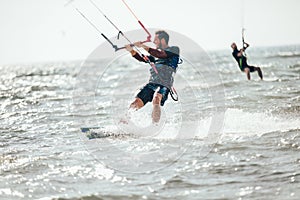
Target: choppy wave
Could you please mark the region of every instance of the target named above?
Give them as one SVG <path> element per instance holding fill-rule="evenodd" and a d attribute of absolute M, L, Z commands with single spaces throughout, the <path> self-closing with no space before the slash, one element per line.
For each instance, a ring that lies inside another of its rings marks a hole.
<path fill-rule="evenodd" d="M 296 52 L 281 52 L 275 55 L 267 57 L 269 58 L 298 58 L 300 57 L 300 53 Z"/>

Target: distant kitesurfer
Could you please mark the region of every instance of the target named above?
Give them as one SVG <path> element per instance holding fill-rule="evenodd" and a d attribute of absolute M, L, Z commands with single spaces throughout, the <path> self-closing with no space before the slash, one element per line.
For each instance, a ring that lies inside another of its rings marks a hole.
<path fill-rule="evenodd" d="M 231 47 L 233 50 L 232 54 L 235 59 L 237 62 L 240 68 L 240 70 L 246 73 L 248 80 L 250 80 L 250 72 L 252 72 L 257 71 L 260 78 L 263 79 L 262 71 L 261 71 L 260 67 L 250 66 L 247 63 L 247 58 L 244 54 L 245 50 L 249 47 L 249 44 L 245 42 L 244 43 L 243 48 L 239 50 L 238 49 L 236 43 L 232 43 Z"/>
<path fill-rule="evenodd" d="M 150 78 L 149 82 L 141 88 L 139 92 L 136 96 L 134 101 L 131 103 L 130 108 L 131 109 L 137 110 L 141 108 L 147 103 L 152 101 L 153 106 L 152 117 L 152 123 L 158 123 L 160 119 L 161 113 L 161 106 L 163 106 L 168 97 L 173 85 L 174 77 L 179 61 L 179 47 L 175 46 L 168 46 L 169 36 L 167 32 L 160 30 L 155 33 L 155 37 L 153 42 L 157 47 L 155 49 L 147 46 L 141 42 L 134 43 L 135 47 L 142 48 L 150 54 L 149 56 L 142 55 L 133 49 L 132 45 L 126 45 L 126 50 L 130 52 L 133 57 L 139 61 L 149 63 L 151 63 L 150 74 Z"/>

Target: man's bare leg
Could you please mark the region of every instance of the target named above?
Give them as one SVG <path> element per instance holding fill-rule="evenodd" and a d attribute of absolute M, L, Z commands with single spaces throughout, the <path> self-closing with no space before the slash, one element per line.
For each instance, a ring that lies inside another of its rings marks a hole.
<path fill-rule="evenodd" d="M 137 110 L 143 107 L 144 105 L 143 101 L 139 98 L 136 98 L 130 105 L 130 106 L 127 112 L 124 117 L 119 121 L 124 124 L 128 124 L 129 119 L 130 121 L 130 116 L 132 112 Z"/>
<path fill-rule="evenodd" d="M 249 81 L 251 79 L 250 74 L 250 69 L 246 67 L 244 70 L 245 74 L 246 72 L 247 78 Z"/>
<path fill-rule="evenodd" d="M 136 98 L 130 105 L 130 109 L 134 109 L 137 110 L 143 107 L 144 105 L 143 101 L 139 98 Z"/>
<path fill-rule="evenodd" d="M 258 74 L 262 81 L 263 79 L 263 75 L 261 70 L 260 67 L 257 67 L 255 68 L 258 73 Z"/>
<path fill-rule="evenodd" d="M 154 95 L 154 96 L 152 100 L 153 105 L 152 118 L 152 122 L 154 123 L 158 123 L 160 119 L 161 115 L 161 109 L 160 105 L 162 98 L 162 94 L 160 94 L 156 92 Z"/>

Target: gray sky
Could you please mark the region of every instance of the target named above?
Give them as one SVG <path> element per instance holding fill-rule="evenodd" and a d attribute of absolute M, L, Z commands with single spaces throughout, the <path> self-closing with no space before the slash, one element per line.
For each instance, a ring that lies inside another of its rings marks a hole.
<path fill-rule="evenodd" d="M 147 27 L 173 30 L 187 36 L 196 42 L 206 50 L 224 49 L 229 48 L 232 41 L 241 42 L 241 30 L 244 25 L 246 29 L 246 39 L 252 46 L 272 46 L 290 44 L 300 44 L 300 28 L 299 24 L 300 16 L 300 0 L 295 0 L 167 0 L 126 0 L 142 22 Z M 88 0 L 75 0 L 70 6 L 64 6 L 67 0 L 0 0 L 0 64 L 23 63 L 81 59 L 85 59 L 97 46 L 105 41 L 74 9 L 71 5 L 76 6 L 90 18 L 106 36 L 113 37 L 117 34 L 115 30 L 91 4 Z M 110 19 L 124 32 L 141 28 L 137 22 L 124 5 L 121 0 L 93 0 Z"/>

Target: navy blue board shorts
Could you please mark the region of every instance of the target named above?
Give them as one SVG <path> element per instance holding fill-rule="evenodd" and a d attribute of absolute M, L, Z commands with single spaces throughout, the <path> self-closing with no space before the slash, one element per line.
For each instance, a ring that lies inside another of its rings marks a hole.
<path fill-rule="evenodd" d="M 145 106 L 147 102 L 152 102 L 153 97 L 155 92 L 158 87 L 160 87 L 158 93 L 162 95 L 161 106 L 163 106 L 165 102 L 168 98 L 168 95 L 170 91 L 167 87 L 157 84 L 151 83 L 149 83 L 145 85 L 136 96 L 136 98 L 140 98 L 143 102 Z"/>

